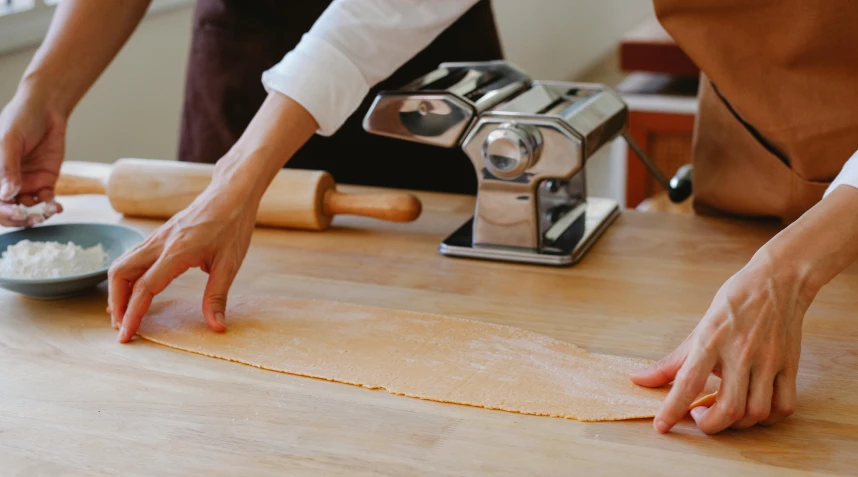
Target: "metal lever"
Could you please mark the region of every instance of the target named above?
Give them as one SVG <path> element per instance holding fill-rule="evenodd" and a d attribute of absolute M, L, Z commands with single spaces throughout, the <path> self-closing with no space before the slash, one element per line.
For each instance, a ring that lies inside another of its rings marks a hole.
<path fill-rule="evenodd" d="M 681 166 L 674 176 L 669 181 L 648 155 L 627 133 L 623 133 L 623 137 L 629 146 L 644 164 L 656 180 L 668 193 L 670 200 L 674 203 L 681 203 L 690 197 L 692 193 L 692 166 L 688 164 Z"/>

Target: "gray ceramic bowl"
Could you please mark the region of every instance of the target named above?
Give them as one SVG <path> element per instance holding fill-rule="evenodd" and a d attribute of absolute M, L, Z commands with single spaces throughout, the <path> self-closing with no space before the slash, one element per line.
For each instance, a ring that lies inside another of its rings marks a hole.
<path fill-rule="evenodd" d="M 0 287 L 30 297 L 44 299 L 55 299 L 77 295 L 95 287 L 106 279 L 109 265 L 120 256 L 144 240 L 144 235 L 135 229 L 119 225 L 88 223 L 71 223 L 67 224 L 48 225 L 13 231 L 0 235 L 0 253 L 4 252 L 8 246 L 13 245 L 23 240 L 40 241 L 54 241 L 62 243 L 70 242 L 85 248 L 101 243 L 107 255 L 107 265 L 102 269 L 87 273 L 68 277 L 24 280 L 0 277 Z"/>

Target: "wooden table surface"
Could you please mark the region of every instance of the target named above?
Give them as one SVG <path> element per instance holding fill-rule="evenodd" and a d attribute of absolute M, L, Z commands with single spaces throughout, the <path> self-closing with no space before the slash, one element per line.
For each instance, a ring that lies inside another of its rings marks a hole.
<path fill-rule="evenodd" d="M 858 269 L 852 268 L 824 289 L 805 319 L 797 414 L 779 426 L 703 436 L 688 419 L 669 435 L 657 435 L 648 420 L 607 423 L 584 423 L 423 401 L 346 385 L 276 373 L 169 349 L 141 340 L 120 346 L 104 312 L 105 288 L 86 296 L 58 301 L 34 301 L 0 290 L 0 475 L 342 475 L 437 476 L 482 474 L 512 476 L 561 475 L 805 475 L 812 472 L 856 475 L 858 461 Z M 467 218 L 473 207 L 470 198 L 424 194 L 425 214 L 417 223 L 404 225 L 349 218 L 335 221 L 336 228 L 324 233 L 259 229 L 233 291 L 316 298 L 451 315 L 521 327 L 580 345 L 592 351 L 656 359 L 673 349 L 695 325 L 721 283 L 742 266 L 775 230 L 765 226 L 676 215 L 625 212 L 577 267 L 560 269 L 446 258 L 436 252 L 440 240 Z M 63 221 L 121 222 L 150 231 L 157 222 L 123 220 L 110 210 L 103 197 L 66 198 Z M 201 295 L 204 274 L 195 271 L 182 277 L 166 293 Z"/>

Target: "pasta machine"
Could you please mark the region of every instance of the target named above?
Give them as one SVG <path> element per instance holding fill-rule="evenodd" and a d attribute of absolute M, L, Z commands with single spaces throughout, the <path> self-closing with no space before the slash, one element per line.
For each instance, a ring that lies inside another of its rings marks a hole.
<path fill-rule="evenodd" d="M 474 216 L 440 244 L 440 252 L 446 255 L 551 265 L 568 265 L 577 262 L 620 213 L 616 200 L 587 196 L 585 164 L 599 150 L 620 135 L 626 136 L 628 108 L 619 95 L 604 85 L 586 83 L 534 81 L 522 70 L 505 61 L 447 63 L 398 90 L 378 93 L 363 122 L 364 129 L 370 133 L 442 147 L 461 147 L 477 170 L 478 190 Z M 690 166 L 686 166 L 669 182 L 637 145 L 627 137 L 630 145 L 677 203 L 691 195 Z"/>

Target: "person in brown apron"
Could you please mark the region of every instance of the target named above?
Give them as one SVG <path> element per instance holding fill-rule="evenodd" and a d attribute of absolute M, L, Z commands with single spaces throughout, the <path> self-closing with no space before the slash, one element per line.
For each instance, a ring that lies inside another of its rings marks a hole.
<path fill-rule="evenodd" d="M 183 161 L 213 163 L 225 155 L 241 135 L 267 96 L 260 80 L 262 73 L 278 63 L 300 40 L 332 1 L 236 0 L 198 0 L 193 21 L 193 33 L 178 158 Z M 474 168 L 464 152 L 457 148 L 446 149 L 366 134 L 361 123 L 377 91 L 397 88 L 449 61 L 485 61 L 503 58 L 490 2 L 481 0 L 424 49 L 387 79 L 374 87 L 361 106 L 332 137 L 314 136 L 289 160 L 286 167 L 327 170 L 341 183 L 458 193 L 475 194 L 477 184 Z"/>
<path fill-rule="evenodd" d="M 822 200 L 824 192 L 858 148 L 858 4 L 852 0 L 655 0 L 656 11 L 663 26 L 703 71 L 693 151 L 694 207 L 699 213 L 780 219 L 789 226 L 761 249 L 748 264 L 722 287 L 700 324 L 679 348 L 652 368 L 633 377 L 638 384 L 661 387 L 676 379 L 669 397 L 654 423 L 659 432 L 666 432 L 684 416 L 712 370 L 723 378 L 715 402 L 691 411 L 701 430 L 712 434 L 728 427 L 743 428 L 759 423 L 774 424 L 794 411 L 796 404 L 796 382 L 803 315 L 821 287 L 858 258 L 858 189 L 840 184 Z M 847 182 L 858 187 L 855 176 Z"/>

